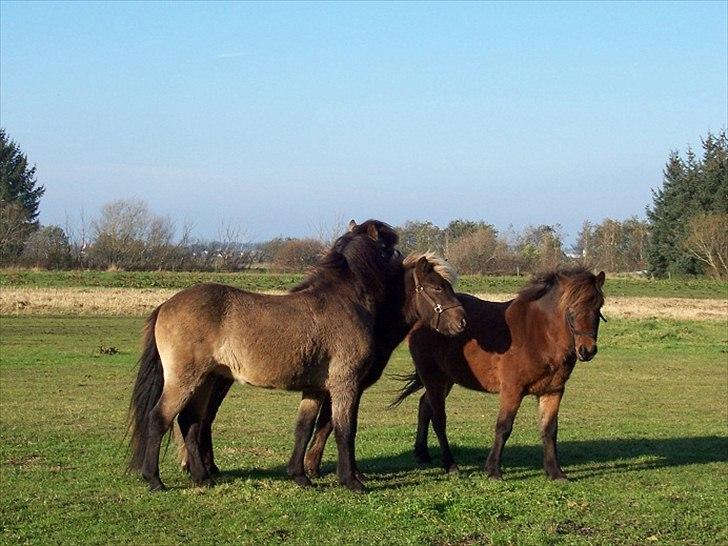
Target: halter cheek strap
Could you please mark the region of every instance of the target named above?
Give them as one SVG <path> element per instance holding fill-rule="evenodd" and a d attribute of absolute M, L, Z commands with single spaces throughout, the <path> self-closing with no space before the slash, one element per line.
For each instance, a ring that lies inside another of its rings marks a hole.
<path fill-rule="evenodd" d="M 601 312 L 600 309 L 599 314 L 595 327 L 591 330 L 579 331 L 575 329 L 575 328 L 572 310 L 568 309 L 566 315 L 567 323 L 571 332 L 573 336 L 582 336 L 589 337 L 596 341 L 597 337 L 598 326 L 599 320 L 606 322 L 608 321 Z"/>
<path fill-rule="evenodd" d="M 462 307 L 462 303 L 455 304 L 444 308 L 441 304 L 436 302 L 425 290 L 424 286 L 419 281 L 415 270 L 413 268 L 413 278 L 415 285 L 415 291 L 416 295 L 421 295 L 432 307 L 436 314 L 437 318 L 434 330 L 439 332 L 439 324 L 441 316 L 447 310 L 455 308 Z"/>

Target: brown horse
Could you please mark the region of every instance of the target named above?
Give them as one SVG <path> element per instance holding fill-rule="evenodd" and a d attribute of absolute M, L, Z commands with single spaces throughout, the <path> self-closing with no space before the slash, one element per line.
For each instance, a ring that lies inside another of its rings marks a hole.
<path fill-rule="evenodd" d="M 463 307 L 455 296 L 451 284 L 457 279 L 454 270 L 443 260 L 430 253 L 409 255 L 391 276 L 386 290 L 387 294 L 377 313 L 374 328 L 375 349 L 372 362 L 361 384 L 362 391 L 378 380 L 393 351 L 403 340 L 414 324 L 419 323 L 445 335 L 456 335 L 462 332 L 465 326 Z M 328 437 L 333 429 L 331 397 L 326 393 L 321 404 L 311 404 L 304 394 L 299 410 L 295 431 L 295 443 L 294 450 L 288 465 L 288 473 L 299 485 L 309 485 L 310 481 L 306 476 L 306 470 L 311 477 L 318 477 L 322 453 Z M 220 472 L 214 462 L 211 434 L 211 427 L 219 407 L 233 382 L 220 376 L 213 388 L 213 393 L 200 426 L 199 457 L 207 467 L 210 474 Z M 304 453 L 311 436 L 315 422 L 317 427 L 315 439 L 305 459 L 306 463 L 304 471 Z M 189 450 L 196 447 L 186 443 L 183 452 L 184 465 L 188 465 Z M 298 292 L 309 290 L 308 282 L 304 282 L 292 290 Z M 361 480 L 361 475 L 355 468 L 355 475 Z"/>
<path fill-rule="evenodd" d="M 362 386 L 375 353 L 375 317 L 387 294 L 387 287 L 392 267 L 401 261 L 393 254 L 397 236 L 393 229 L 382 222 L 371 220 L 359 225 L 350 225 L 350 231 L 340 238 L 305 282 L 306 288 L 294 293 L 278 296 L 255 294 L 224 285 L 209 284 L 194 286 L 175 295 L 157 308 L 147 321 L 144 348 L 130 406 L 131 452 L 130 469 L 139 470 L 153 491 L 165 488 L 159 476 L 159 451 L 162 438 L 179 412 L 185 413 L 179 424 L 188 449 L 188 468 L 196 484 L 210 481 L 209 471 L 198 455 L 199 427 L 213 387 L 218 376 L 262 387 L 303 391 L 303 406 L 318 408 L 326 393 L 331 396 L 334 428 L 339 452 L 338 476 L 341 483 L 352 490 L 362 490 L 362 485 L 355 475 L 354 447 L 358 404 Z"/>
<path fill-rule="evenodd" d="M 464 334 L 454 338 L 438 336 L 425 329 L 419 329 L 410 334 L 409 343 L 416 370 L 393 404 L 399 404 L 408 396 L 424 386 L 426 391 L 420 399 L 414 457 L 421 463 L 430 462 L 427 446 L 427 433 L 431 420 L 442 450 L 442 463 L 447 472 L 458 471 L 446 437 L 445 399 L 455 383 L 469 389 L 500 394 L 500 406 L 495 431 L 495 440 L 485 464 L 485 471 L 491 478 L 501 479 L 501 452 L 511 432 L 514 419 L 524 396 L 530 394 L 538 396 L 541 434 L 544 448 L 544 469 L 551 479 L 566 479 L 559 465 L 556 445 L 558 412 L 565 385 L 577 360 L 588 361 L 596 355 L 598 328 L 604 299 L 602 290 L 605 277 L 603 272 L 596 275 L 582 268 L 568 271 L 550 272 L 535 279 L 512 300 L 504 303 L 487 302 L 466 294 L 457 294 L 468 315 L 468 326 Z"/>

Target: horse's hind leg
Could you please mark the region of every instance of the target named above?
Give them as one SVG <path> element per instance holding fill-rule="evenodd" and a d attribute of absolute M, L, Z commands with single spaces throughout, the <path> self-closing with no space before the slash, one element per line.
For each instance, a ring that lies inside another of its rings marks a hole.
<path fill-rule="evenodd" d="M 206 410 L 203 414 L 199 444 L 202 462 L 210 475 L 215 476 L 221 472 L 214 461 L 213 447 L 212 442 L 212 425 L 216 417 L 219 408 L 234 382 L 232 378 L 216 375 L 212 379 L 213 382 L 210 395 Z"/>
<path fill-rule="evenodd" d="M 431 457 L 428 450 L 428 442 L 427 442 L 429 426 L 432 418 L 432 410 L 426 393 L 423 393 L 419 401 L 417 430 L 414 448 L 414 455 L 417 462 L 421 464 L 426 464 L 431 462 Z"/>
<path fill-rule="evenodd" d="M 454 460 L 449 444 L 446 433 L 446 420 L 445 399 L 453 384 L 443 377 L 436 377 L 430 376 L 426 378 L 421 376 L 426 387 L 427 391 L 427 396 L 430 404 L 433 428 L 436 434 L 441 448 L 442 458 L 442 465 L 447 473 L 457 473 L 458 467 Z"/>
<path fill-rule="evenodd" d="M 288 474 L 298 485 L 310 487 L 311 483 L 304 470 L 304 459 L 305 451 L 311 436 L 322 401 L 325 393 L 304 391 L 302 395 L 302 399 L 300 403 L 295 429 L 294 450 L 288 464 Z"/>
<path fill-rule="evenodd" d="M 497 420 L 495 432 L 495 440 L 485 464 L 485 471 L 490 478 L 499 480 L 501 477 L 501 458 L 503 448 L 512 430 L 513 423 L 522 399 L 522 394 L 505 390 L 501 392 L 500 401 L 500 408 Z"/>
<path fill-rule="evenodd" d="M 330 395 L 327 393 L 321 405 L 312 442 L 305 455 L 304 464 L 305 470 L 310 477 L 315 478 L 321 477 L 320 466 L 325 446 L 330 435 L 333 430 L 331 403 Z"/>
<path fill-rule="evenodd" d="M 563 392 L 558 392 L 539 396 L 540 431 L 544 449 L 544 468 L 550 479 L 557 480 L 565 480 L 566 476 L 560 466 L 558 461 L 557 446 L 558 412 Z"/>
<path fill-rule="evenodd" d="M 187 404 L 183 408 L 178 417 L 178 421 L 184 442 L 186 457 L 185 465 L 193 481 L 199 485 L 212 484 L 210 474 L 202 458 L 203 451 L 201 446 L 202 428 L 206 411 L 214 383 L 214 377 L 208 376 L 201 386 L 197 389 Z"/>
<path fill-rule="evenodd" d="M 159 452 L 162 439 L 177 415 L 185 406 L 195 389 L 183 388 L 172 379 L 165 382 L 161 396 L 154 408 L 149 412 L 147 434 L 147 446 L 141 472 L 142 476 L 149 484 L 151 490 L 156 491 L 166 489 L 160 478 L 159 469 Z"/>

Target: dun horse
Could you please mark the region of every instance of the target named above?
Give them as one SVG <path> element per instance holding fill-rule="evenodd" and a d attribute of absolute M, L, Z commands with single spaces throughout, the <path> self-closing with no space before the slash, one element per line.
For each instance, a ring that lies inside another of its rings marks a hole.
<path fill-rule="evenodd" d="M 462 332 L 465 326 L 463 307 L 455 296 L 451 284 L 456 280 L 456 274 L 448 263 L 430 253 L 409 255 L 392 276 L 386 290 L 387 294 L 383 304 L 377 313 L 374 330 L 375 347 L 372 362 L 361 384 L 363 390 L 378 380 L 393 351 L 402 341 L 416 322 L 445 335 L 456 335 Z M 327 394 L 321 404 L 311 403 L 304 394 L 297 419 L 294 451 L 288 466 L 288 473 L 300 485 L 310 485 L 306 472 L 312 477 L 318 477 L 321 458 L 327 439 L 333 429 L 331 397 Z M 233 381 L 219 376 L 200 428 L 199 455 L 211 474 L 219 472 L 214 462 L 211 435 L 211 427 L 218 409 Z M 311 449 L 306 455 L 304 468 L 304 453 L 311 436 L 315 422 L 317 429 Z M 305 292 L 311 288 L 305 282 L 292 290 L 296 292 Z M 194 445 L 185 444 L 183 458 L 189 459 L 189 449 L 194 449 Z M 355 474 L 360 480 L 362 476 L 355 468 Z"/>
<path fill-rule="evenodd" d="M 306 288 L 294 293 L 278 296 L 250 293 L 228 286 L 209 284 L 195 286 L 178 293 L 156 309 L 147 321 L 144 348 L 130 406 L 131 438 L 131 469 L 138 470 L 153 490 L 165 489 L 159 474 L 159 451 L 162 438 L 180 411 L 180 429 L 189 450 L 188 465 L 192 480 L 203 484 L 210 480 L 209 471 L 198 455 L 199 426 L 217 377 L 223 377 L 261 387 L 303 391 L 302 407 L 318 407 L 326 393 L 330 395 L 339 458 L 338 475 L 341 483 L 352 490 L 362 491 L 362 485 L 355 475 L 354 447 L 359 396 L 375 352 L 375 317 L 387 294 L 388 277 L 394 262 L 399 262 L 393 254 L 398 235 L 383 222 L 370 220 L 360 225 L 353 223 L 305 282 Z"/>
<path fill-rule="evenodd" d="M 458 471 L 446 435 L 445 399 L 455 383 L 469 389 L 500 394 L 500 406 L 495 429 L 495 441 L 485 463 L 485 471 L 492 478 L 501 479 L 501 455 L 523 397 L 529 394 L 538 396 L 541 436 L 544 448 L 544 469 L 552 480 L 566 479 L 559 465 L 556 445 L 558 412 L 565 385 L 577 360 L 590 361 L 596 353 L 599 321 L 602 316 L 604 272 L 595 275 L 582 268 L 570 271 L 552 272 L 538 277 L 513 300 L 503 303 L 488 302 L 468 295 L 457 294 L 467 313 L 468 326 L 464 334 L 450 339 L 435 335 L 427 329 L 418 329 L 410 335 L 410 349 L 416 370 L 393 404 L 399 404 L 408 396 L 424 386 L 427 392 L 420 397 L 415 452 L 416 459 L 423 463 L 431 461 L 426 444 L 430 420 L 442 449 L 442 463 L 447 472 Z"/>

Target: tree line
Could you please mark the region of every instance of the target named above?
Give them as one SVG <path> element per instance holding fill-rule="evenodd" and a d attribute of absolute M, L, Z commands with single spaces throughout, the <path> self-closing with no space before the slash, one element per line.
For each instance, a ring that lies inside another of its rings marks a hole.
<path fill-rule="evenodd" d="M 429 221 L 411 220 L 398 227 L 401 252 L 432 250 L 448 258 L 462 274 L 522 275 L 571 263 L 612 272 L 641 272 L 660 277 L 672 275 L 706 275 L 728 279 L 728 180 L 726 131 L 703 138 L 701 156 L 689 149 L 684 157 L 674 151 L 667 160 L 661 187 L 653 191 L 653 203 L 646 210 L 647 218 L 605 219 L 599 223 L 584 221 L 573 248 L 565 249 L 563 230 L 559 224 L 528 226 L 518 231 L 511 227 L 502 232 L 483 220 L 455 219 L 442 228 Z M 155 214 L 144 201 L 132 199 L 117 200 L 104 205 L 97 217 L 66 222 L 65 226 L 41 226 L 36 218 L 45 187 L 37 183 L 35 166 L 31 167 L 18 145 L 1 130 L 0 135 L 0 265 L 66 269 L 77 268 L 139 270 L 240 270 L 256 267 L 282 271 L 301 271 L 313 265 L 330 244 L 334 234 L 344 230 L 342 225 L 320 230 L 317 238 L 277 238 L 257 244 L 248 241 L 241 226 L 222 222 L 214 239 L 193 238 L 191 225 L 176 226 L 169 218 Z"/>

